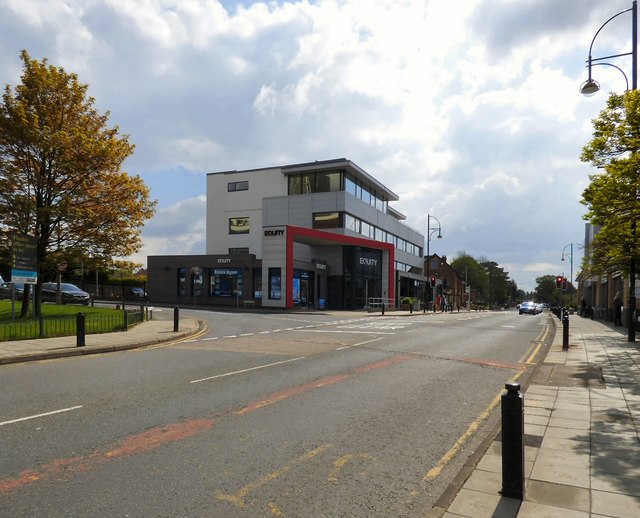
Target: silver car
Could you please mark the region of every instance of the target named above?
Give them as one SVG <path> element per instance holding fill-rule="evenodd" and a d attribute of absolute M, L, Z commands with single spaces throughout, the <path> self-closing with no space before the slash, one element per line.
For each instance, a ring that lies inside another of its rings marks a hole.
<path fill-rule="evenodd" d="M 525 314 L 534 314 L 534 315 L 539 313 L 538 307 L 534 302 L 530 301 L 526 301 L 521 303 L 519 309 L 519 313 L 520 315 Z"/>

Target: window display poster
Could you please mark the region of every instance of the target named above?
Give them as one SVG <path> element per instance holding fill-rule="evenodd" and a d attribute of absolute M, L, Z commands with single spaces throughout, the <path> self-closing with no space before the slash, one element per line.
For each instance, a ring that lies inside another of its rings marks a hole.
<path fill-rule="evenodd" d="M 269 299 L 276 300 L 281 300 L 281 275 L 280 268 L 269 268 Z"/>

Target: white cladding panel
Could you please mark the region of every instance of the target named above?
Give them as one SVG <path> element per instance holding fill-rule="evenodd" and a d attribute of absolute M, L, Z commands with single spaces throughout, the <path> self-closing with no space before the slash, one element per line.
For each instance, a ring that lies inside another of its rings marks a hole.
<path fill-rule="evenodd" d="M 208 174 L 207 179 L 207 210 L 206 233 L 207 237 L 206 248 L 207 254 L 228 254 L 230 248 L 249 248 L 249 253 L 255 254 L 259 259 L 262 251 L 262 228 L 263 224 L 262 201 L 264 197 L 283 196 L 287 194 L 287 178 L 282 173 L 280 168 L 249 171 Z M 250 230 L 248 234 L 229 234 L 229 218 L 248 217 Z M 248 190 L 233 191 L 229 192 L 228 187 L 229 183 L 248 181 Z"/>
<path fill-rule="evenodd" d="M 267 307 L 286 307 L 287 294 L 286 277 L 286 227 L 269 227 L 263 229 L 261 233 L 263 237 L 262 248 L 262 281 L 263 285 L 262 306 Z M 269 299 L 271 287 L 270 285 L 269 268 L 275 268 L 279 269 L 281 281 L 280 288 L 280 299 Z"/>

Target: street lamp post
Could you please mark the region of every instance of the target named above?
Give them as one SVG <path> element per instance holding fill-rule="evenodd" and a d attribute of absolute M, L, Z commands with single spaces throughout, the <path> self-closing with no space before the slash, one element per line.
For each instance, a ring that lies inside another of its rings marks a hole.
<path fill-rule="evenodd" d="M 564 261 L 567 256 L 569 257 L 570 263 L 570 283 L 573 287 L 573 243 L 570 243 L 563 248 L 562 252 L 561 261 Z M 567 248 L 571 248 L 568 254 L 564 252 Z M 573 304 L 573 294 L 571 294 L 571 301 Z"/>
<path fill-rule="evenodd" d="M 637 0 L 633 0 L 631 8 L 621 11 L 610 18 L 603 24 L 600 27 L 593 38 L 589 50 L 589 54 L 587 62 L 588 72 L 588 79 L 581 85 L 580 92 L 587 96 L 595 94 L 600 88 L 598 82 L 592 79 L 592 67 L 598 65 L 614 67 L 622 73 L 628 86 L 628 80 L 626 75 L 622 69 L 615 65 L 604 61 L 604 60 L 626 56 L 631 56 L 632 60 L 632 90 L 637 90 L 638 70 L 637 72 L 638 60 L 638 30 L 637 7 Z M 610 21 L 627 12 L 632 12 L 632 50 L 629 52 L 596 58 L 592 58 L 592 49 L 596 38 L 600 32 Z M 632 247 L 629 260 L 629 294 L 628 299 L 629 309 L 627 317 L 628 331 L 628 342 L 635 342 L 635 327 L 636 323 L 635 319 L 636 299 L 635 294 L 636 260 L 635 256 L 636 228 L 636 220 L 632 218 L 631 225 Z"/>
<path fill-rule="evenodd" d="M 427 295 L 427 299 L 425 302 L 425 306 L 428 310 L 428 304 L 433 295 L 433 290 L 435 288 L 430 285 L 430 265 L 431 261 L 430 254 L 430 243 L 432 235 L 437 231 L 438 233 L 437 239 L 442 239 L 441 228 L 441 224 L 437 218 L 428 214 L 427 237 L 427 265 L 426 272 L 427 282 L 429 282 L 429 286 L 426 291 Z M 439 224 L 437 228 L 432 228 L 430 225 L 430 220 L 433 219 Z"/>

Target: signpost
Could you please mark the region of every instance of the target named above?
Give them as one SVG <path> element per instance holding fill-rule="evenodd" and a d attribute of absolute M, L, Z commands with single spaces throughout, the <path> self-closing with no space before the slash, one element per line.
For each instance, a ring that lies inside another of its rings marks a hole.
<path fill-rule="evenodd" d="M 12 296 L 12 322 L 15 317 L 15 283 L 32 284 L 37 284 L 37 239 L 29 235 L 12 232 L 11 273 L 11 282 L 13 283 Z M 29 289 L 25 286 L 25 292 Z"/>
<path fill-rule="evenodd" d="M 12 260 L 11 281 L 15 283 L 37 284 L 37 238 L 25 234 L 13 233 L 12 238 Z"/>

